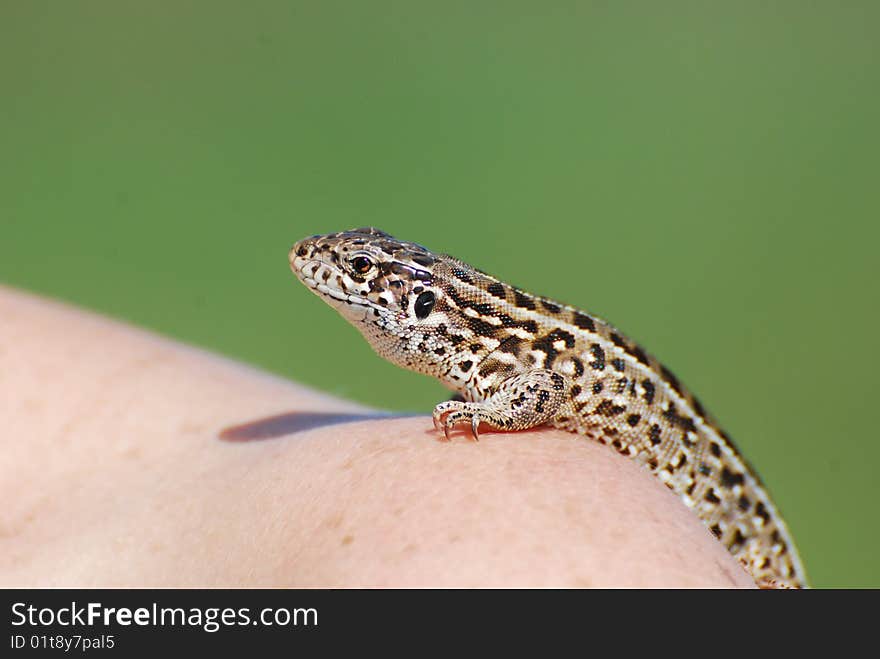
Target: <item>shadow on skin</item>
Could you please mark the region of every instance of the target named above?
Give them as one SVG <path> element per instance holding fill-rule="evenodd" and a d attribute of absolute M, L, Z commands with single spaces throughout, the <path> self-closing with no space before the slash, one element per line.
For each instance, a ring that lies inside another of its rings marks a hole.
<path fill-rule="evenodd" d="M 232 442 L 241 442 L 272 439 L 324 426 L 349 423 L 368 420 L 390 419 L 413 416 L 409 414 L 376 413 L 350 414 L 334 412 L 290 412 L 283 414 L 262 418 L 225 428 L 217 435 L 220 440 Z"/>

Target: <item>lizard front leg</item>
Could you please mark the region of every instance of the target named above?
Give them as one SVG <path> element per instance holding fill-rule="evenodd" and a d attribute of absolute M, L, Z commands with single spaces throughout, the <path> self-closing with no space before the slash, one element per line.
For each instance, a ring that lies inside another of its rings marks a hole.
<path fill-rule="evenodd" d="M 474 439 L 478 439 L 478 427 L 482 423 L 499 430 L 522 430 L 543 424 L 555 417 L 565 406 L 571 404 L 569 392 L 570 384 L 565 376 L 546 369 L 535 369 L 530 371 L 508 377 L 485 401 L 469 402 L 453 400 L 442 402 L 435 407 L 432 415 L 436 429 L 443 427 L 445 438 L 449 440 L 449 431 L 457 425 L 470 424 Z"/>

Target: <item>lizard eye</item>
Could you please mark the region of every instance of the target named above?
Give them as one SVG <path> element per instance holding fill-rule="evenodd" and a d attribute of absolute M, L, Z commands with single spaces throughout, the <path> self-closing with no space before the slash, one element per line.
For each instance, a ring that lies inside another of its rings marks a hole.
<path fill-rule="evenodd" d="M 350 265 L 355 272 L 359 274 L 366 274 L 374 265 L 371 259 L 363 255 L 359 255 L 350 260 Z"/>
<path fill-rule="evenodd" d="M 434 292 L 427 291 L 420 294 L 414 302 L 414 310 L 415 314 L 418 319 L 425 319 L 430 313 L 436 301 Z"/>

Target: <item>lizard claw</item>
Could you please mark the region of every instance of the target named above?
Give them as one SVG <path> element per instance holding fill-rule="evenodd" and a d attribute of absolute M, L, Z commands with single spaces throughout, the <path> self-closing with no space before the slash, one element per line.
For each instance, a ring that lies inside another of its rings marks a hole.
<path fill-rule="evenodd" d="M 479 426 L 482 420 L 478 411 L 474 412 L 468 410 L 467 404 L 453 401 L 447 401 L 436 406 L 432 415 L 432 419 L 435 430 L 438 431 L 442 428 L 444 434 L 445 440 L 449 441 L 450 437 L 449 433 L 458 425 L 463 424 L 470 420 L 470 426 L 474 442 L 479 440 Z"/>
<path fill-rule="evenodd" d="M 450 437 L 449 435 L 450 429 L 454 427 L 454 423 L 450 423 L 448 419 L 450 414 L 444 413 L 437 414 L 435 413 L 432 418 L 435 431 L 443 430 L 444 434 L 444 441 L 450 441 Z"/>

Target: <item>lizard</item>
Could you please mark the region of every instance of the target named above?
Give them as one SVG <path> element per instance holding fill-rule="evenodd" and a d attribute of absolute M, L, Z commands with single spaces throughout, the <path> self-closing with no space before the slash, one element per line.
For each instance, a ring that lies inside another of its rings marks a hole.
<path fill-rule="evenodd" d="M 435 428 L 443 430 L 445 440 L 456 426 L 468 426 L 474 440 L 478 439 L 480 425 L 504 432 L 547 425 L 587 436 L 639 462 L 679 497 L 763 588 L 807 588 L 807 578 L 792 537 L 764 485 L 729 437 L 668 368 L 606 321 L 585 311 L 521 290 L 445 254 L 437 254 L 416 243 L 399 240 L 377 228 L 369 227 L 303 238 L 289 252 L 289 264 L 297 278 L 359 330 L 378 355 L 401 367 L 432 376 L 457 393 L 452 399 L 437 404 L 432 415 Z"/>

